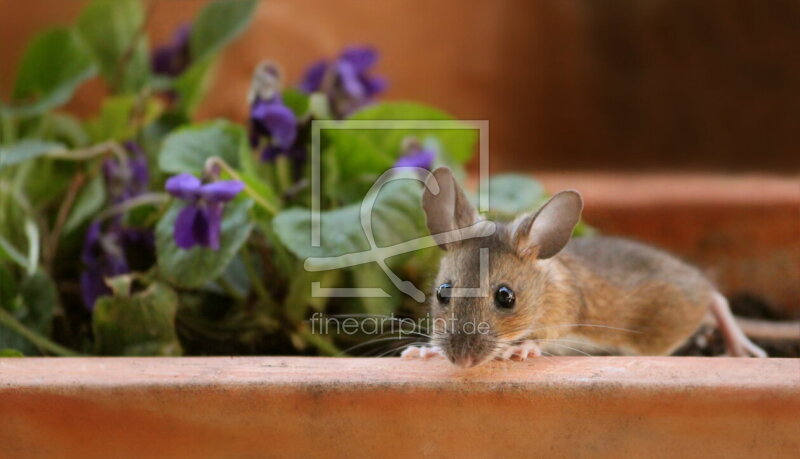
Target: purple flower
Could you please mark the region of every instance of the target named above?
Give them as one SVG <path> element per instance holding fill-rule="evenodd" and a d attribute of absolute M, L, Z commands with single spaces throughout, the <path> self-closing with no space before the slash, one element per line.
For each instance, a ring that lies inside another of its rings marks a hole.
<path fill-rule="evenodd" d="M 410 149 L 407 153 L 402 156 L 395 162 L 394 167 L 416 167 L 430 170 L 432 166 L 436 156 L 435 152 L 430 149 L 419 147 L 415 147 Z"/>
<path fill-rule="evenodd" d="M 124 146 L 129 155 L 122 159 L 115 157 L 108 158 L 103 163 L 103 172 L 108 193 L 113 203 L 117 204 L 145 192 L 149 183 L 149 173 L 147 157 L 139 145 L 133 141 L 127 141 Z"/>
<path fill-rule="evenodd" d="M 174 230 L 174 239 L 177 246 L 183 249 L 189 249 L 197 245 L 208 247 L 214 250 L 219 250 L 223 204 L 231 200 L 244 189 L 244 184 L 238 181 L 221 181 L 204 184 L 197 178 L 186 173 L 169 178 L 166 183 L 166 190 L 175 197 L 185 200 L 189 203 L 180 211 L 176 220 Z"/>
<path fill-rule="evenodd" d="M 96 221 L 91 224 L 87 231 L 81 255 L 81 259 L 85 268 L 80 277 L 82 299 L 86 307 L 92 310 L 98 297 L 110 294 L 112 290 L 105 284 L 105 279 L 130 272 L 132 267 L 146 268 L 152 265 L 154 248 L 153 234 L 151 230 L 123 227 L 118 220 L 113 220 L 104 231 L 100 222 Z"/>
<path fill-rule="evenodd" d="M 261 154 L 262 160 L 271 160 L 282 154 L 288 155 L 292 150 L 297 139 L 298 120 L 294 114 L 282 101 L 278 94 L 271 99 L 265 100 L 256 97 L 250 109 L 250 143 L 253 148 L 257 148 L 263 144 Z"/>
<path fill-rule="evenodd" d="M 175 32 L 170 43 L 159 47 L 154 50 L 151 63 L 152 70 L 156 74 L 164 75 L 172 77 L 176 77 L 189 67 L 191 63 L 190 48 L 190 40 L 191 28 L 189 24 L 184 24 Z"/>
<path fill-rule="evenodd" d="M 369 74 L 370 70 L 378 60 L 378 54 L 374 49 L 367 47 L 351 47 L 344 50 L 337 59 L 331 62 L 323 60 L 315 62 L 307 71 L 299 86 L 301 90 L 308 93 L 315 92 L 323 92 L 327 94 L 334 116 L 341 118 L 368 103 L 378 94 L 386 90 L 387 84 L 385 79 Z"/>

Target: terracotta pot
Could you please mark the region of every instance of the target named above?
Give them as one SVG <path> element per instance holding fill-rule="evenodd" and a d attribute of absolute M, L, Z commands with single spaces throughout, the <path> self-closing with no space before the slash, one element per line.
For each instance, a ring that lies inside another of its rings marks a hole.
<path fill-rule="evenodd" d="M 536 176 L 550 192 L 573 187 L 583 193 L 585 201 L 584 219 L 602 233 L 630 237 L 667 249 L 705 270 L 727 296 L 746 294 L 758 296 L 780 309 L 800 316 L 800 178 L 782 178 L 752 175 L 741 176 L 660 174 L 541 174 Z"/>
<path fill-rule="evenodd" d="M 223 457 L 240 456 L 291 457 L 405 457 L 414 456 L 485 457 L 588 457 L 792 457 L 800 448 L 800 368 L 797 360 L 781 359 L 572 357 L 535 359 L 527 362 L 497 362 L 470 370 L 460 370 L 444 361 L 404 361 L 395 359 L 274 358 L 0 359 L 0 441 L 3 457 Z"/>
<path fill-rule="evenodd" d="M 495 362 L 470 370 L 460 370 L 443 361 L 405 361 L 394 359 L 267 358 L 156 358 L 0 359 L 0 443 L 3 457 L 286 456 L 477 456 L 724 457 L 735 456 L 792 457 L 800 447 L 800 361 L 793 359 L 579 357 L 539 358 L 526 362 Z M 585 218 L 603 232 L 632 236 L 664 246 L 700 264 L 716 267 L 720 284 L 727 293 L 741 290 L 762 294 L 797 312 L 799 200 L 796 181 L 763 177 L 571 175 L 541 175 L 548 189 L 578 188 L 586 199 Z M 747 269 L 758 275 L 741 276 Z"/>

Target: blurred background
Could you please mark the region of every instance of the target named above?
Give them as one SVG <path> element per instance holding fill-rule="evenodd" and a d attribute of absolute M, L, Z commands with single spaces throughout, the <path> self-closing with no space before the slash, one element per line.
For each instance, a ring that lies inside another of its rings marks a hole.
<path fill-rule="evenodd" d="M 333 56 L 347 44 L 374 44 L 383 54 L 377 71 L 391 80 L 387 99 L 416 99 L 438 106 L 462 119 L 489 119 L 493 170 L 565 171 L 650 171 L 765 172 L 796 175 L 800 170 L 800 115 L 800 2 L 791 0 L 756 1 L 692 0 L 603 1 L 573 0 L 545 1 L 510 0 L 477 2 L 410 0 L 263 0 L 251 27 L 222 56 L 211 91 L 199 111 L 200 118 L 227 117 L 243 121 L 247 114 L 246 96 L 253 67 L 265 57 L 282 63 L 290 81 L 297 81 L 308 63 L 317 58 Z M 25 43 L 44 27 L 72 23 L 87 1 L 36 1 L 0 0 L 0 96 L 7 101 Z M 192 17 L 205 4 L 204 0 L 151 0 L 149 30 L 156 45 L 168 41 L 175 28 Z M 99 79 L 81 89 L 67 109 L 81 116 L 95 113 L 106 90 Z"/>

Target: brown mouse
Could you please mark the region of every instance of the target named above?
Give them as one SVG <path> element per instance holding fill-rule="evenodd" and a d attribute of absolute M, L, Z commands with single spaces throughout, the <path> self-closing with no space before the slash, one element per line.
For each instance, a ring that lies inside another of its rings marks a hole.
<path fill-rule="evenodd" d="M 436 242 L 445 250 L 435 284 L 431 307 L 431 346 L 407 348 L 402 355 L 406 358 L 423 357 L 442 354 L 457 366 L 471 367 L 493 359 L 521 360 L 542 354 L 669 355 L 695 333 L 707 317 L 713 317 L 723 333 L 729 355 L 766 357 L 766 353 L 748 339 L 736 323 L 726 300 L 699 270 L 665 252 L 634 241 L 611 237 L 570 238 L 580 217 L 584 202 L 577 191 L 568 190 L 557 193 L 535 213 L 523 214 L 510 223 L 489 222 L 481 218 L 447 168 L 438 168 L 428 177 L 428 181 L 435 180 L 438 186 L 427 185 L 422 199 L 428 227 Z M 490 236 L 460 239 L 467 229 L 481 225 L 495 225 L 495 231 Z"/>

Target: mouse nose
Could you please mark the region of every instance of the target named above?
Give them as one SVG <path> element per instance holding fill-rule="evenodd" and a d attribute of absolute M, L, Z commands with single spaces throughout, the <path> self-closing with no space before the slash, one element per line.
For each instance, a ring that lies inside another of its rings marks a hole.
<path fill-rule="evenodd" d="M 450 356 L 450 361 L 454 364 L 462 368 L 469 368 L 474 366 L 474 359 L 470 356 Z"/>
<path fill-rule="evenodd" d="M 449 336 L 449 340 L 444 347 L 445 352 L 450 362 L 462 368 L 468 368 L 476 366 L 485 360 L 485 345 L 482 337 L 474 334 L 454 334 Z"/>
<path fill-rule="evenodd" d="M 450 352 L 446 353 L 448 358 L 450 362 L 462 368 L 470 368 L 477 365 L 480 361 L 480 359 L 466 348 L 465 346 L 460 349 L 454 350 L 454 352 Z"/>

